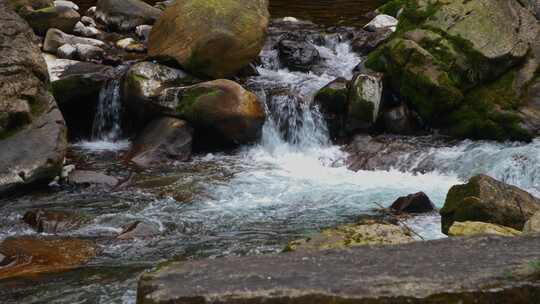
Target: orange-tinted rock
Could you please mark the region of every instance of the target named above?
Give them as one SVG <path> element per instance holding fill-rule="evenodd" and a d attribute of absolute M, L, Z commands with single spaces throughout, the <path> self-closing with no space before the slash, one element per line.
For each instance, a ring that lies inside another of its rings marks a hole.
<path fill-rule="evenodd" d="M 26 275 L 34 275 L 44 273 L 64 271 L 86 263 L 97 254 L 97 246 L 92 242 L 87 240 L 68 238 L 49 238 L 27 237 L 17 237 L 4 240 L 0 245 L 0 253 L 4 256 L 3 261 L 0 261 L 0 279 Z"/>

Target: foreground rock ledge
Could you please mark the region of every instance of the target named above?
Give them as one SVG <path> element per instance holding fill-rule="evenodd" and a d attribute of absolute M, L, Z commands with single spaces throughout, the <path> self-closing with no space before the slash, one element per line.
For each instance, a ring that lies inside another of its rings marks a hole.
<path fill-rule="evenodd" d="M 138 303 L 344 303 L 530 303 L 530 299 L 540 299 L 540 236 L 510 238 L 494 237 L 459 238 L 381 247 L 359 247 L 348 250 L 285 254 L 172 263 L 161 267 L 156 272 L 143 275 L 139 283 Z"/>

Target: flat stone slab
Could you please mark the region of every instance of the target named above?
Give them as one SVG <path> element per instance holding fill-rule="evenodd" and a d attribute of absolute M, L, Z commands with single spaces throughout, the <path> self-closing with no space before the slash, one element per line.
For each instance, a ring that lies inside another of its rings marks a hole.
<path fill-rule="evenodd" d="M 239 257 L 180 262 L 173 262 L 159 267 L 157 271 L 143 275 L 139 282 L 138 303 L 243 303 L 317 303 L 487 303 L 535 303 L 540 300 L 540 236 L 519 237 L 513 238 L 483 236 L 472 238 L 457 238 L 388 246 L 371 246 L 359 247 L 348 250 L 333 250 L 310 253 L 288 253 L 266 256 Z"/>

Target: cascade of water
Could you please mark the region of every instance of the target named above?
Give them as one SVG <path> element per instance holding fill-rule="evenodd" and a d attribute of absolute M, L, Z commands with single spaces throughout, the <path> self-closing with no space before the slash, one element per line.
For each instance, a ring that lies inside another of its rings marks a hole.
<path fill-rule="evenodd" d="M 322 46 L 316 46 L 322 59 L 321 68 L 322 73 L 291 71 L 281 67 L 277 50 L 265 50 L 262 54 L 262 63 L 258 68 L 260 76 L 251 78 L 248 82 L 248 86 L 258 92 L 259 97 L 264 103 L 267 114 L 267 120 L 263 129 L 262 147 L 270 152 L 274 151 L 278 148 L 289 150 L 309 150 L 331 146 L 325 121 L 316 107 L 312 105 L 313 98 L 317 91 L 336 78 L 341 77 L 350 79 L 353 75 L 353 68 L 360 62 L 360 58 L 352 51 L 348 42 L 337 42 L 329 37 Z"/>
<path fill-rule="evenodd" d="M 92 133 L 92 139 L 95 140 L 109 142 L 114 142 L 120 139 L 121 133 L 121 113 L 122 109 L 121 90 L 121 79 L 126 69 L 126 66 L 121 66 L 116 69 L 115 77 L 109 79 L 101 89 L 94 119 Z"/>

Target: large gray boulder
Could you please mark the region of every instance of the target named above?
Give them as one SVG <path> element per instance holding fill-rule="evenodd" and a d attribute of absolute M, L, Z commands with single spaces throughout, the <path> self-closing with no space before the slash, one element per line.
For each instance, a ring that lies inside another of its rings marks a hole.
<path fill-rule="evenodd" d="M 143 274 L 139 281 L 137 304 L 193 303 L 250 304 L 272 303 L 319 304 L 344 303 L 378 304 L 403 303 L 433 304 L 448 303 L 474 303 L 485 304 L 534 303 L 540 296 L 540 287 L 536 279 L 539 275 L 538 262 L 540 258 L 540 237 L 512 237 L 493 237 L 455 238 L 388 246 L 362 246 L 344 250 L 315 251 L 263 256 L 236 257 L 175 262 L 159 266 L 158 271 Z"/>
<path fill-rule="evenodd" d="M 475 221 L 496 224 L 513 228 L 522 231 L 525 224 L 536 212 L 540 211 L 540 199 L 537 198 L 523 190 L 496 180 L 486 175 L 479 175 L 471 178 L 467 184 L 452 187 L 448 193 L 444 206 L 440 211 L 442 218 L 442 230 L 446 235 L 454 222 Z"/>
<path fill-rule="evenodd" d="M 75 25 L 81 18 L 80 14 L 75 10 L 71 8 L 63 6 L 54 7 L 54 6 L 33 11 L 23 16 L 24 17 L 36 33 L 41 36 L 45 35 L 48 29 L 55 28 L 67 33 L 73 33 Z"/>
<path fill-rule="evenodd" d="M 0 2 L 0 156 L 0 193 L 9 192 L 25 186 L 37 183 L 45 183 L 51 180 L 60 173 L 66 149 L 66 130 L 64 120 L 58 108 L 54 99 L 49 92 L 49 79 L 46 65 L 38 46 L 35 42 L 36 38 L 28 25 L 3 2 Z"/>
<path fill-rule="evenodd" d="M 116 0 L 100 0 L 97 2 L 96 15 L 96 19 L 114 30 L 129 31 L 135 29 L 137 26 L 145 24 L 153 24 L 157 20 L 162 11 L 142 1 L 138 0 L 124 0 L 120 1 Z"/>

